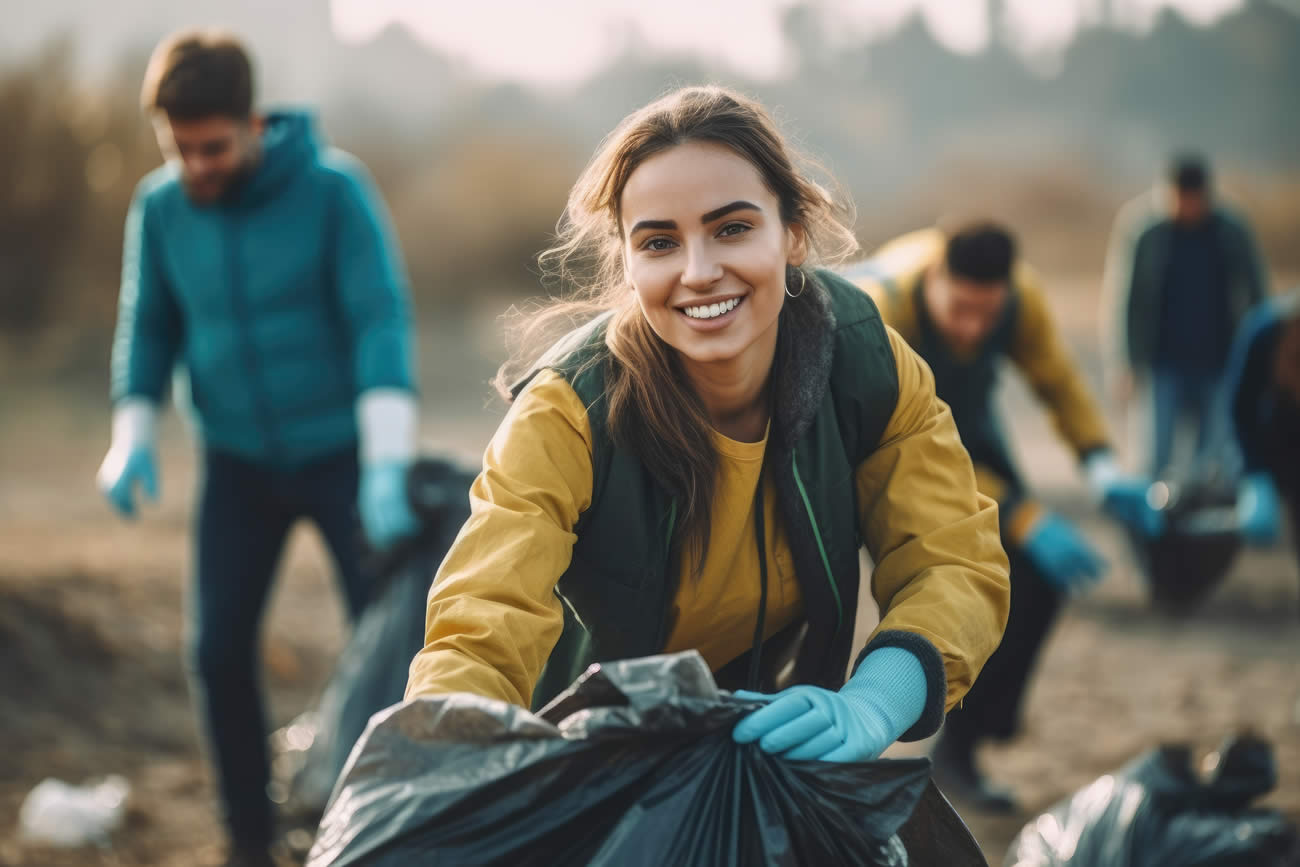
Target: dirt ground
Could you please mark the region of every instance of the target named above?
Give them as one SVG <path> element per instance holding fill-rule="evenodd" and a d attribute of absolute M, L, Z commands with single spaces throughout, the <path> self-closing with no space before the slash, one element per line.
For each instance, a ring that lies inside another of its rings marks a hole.
<path fill-rule="evenodd" d="M 0 677 L 5 686 L 0 709 L 0 865 L 198 865 L 218 862 L 221 840 L 191 712 L 181 654 L 187 566 L 189 506 L 194 482 L 193 446 L 173 415 L 163 429 L 163 501 L 133 525 L 115 520 L 94 490 L 93 477 L 109 433 L 103 395 L 87 386 L 8 383 L 0 411 Z M 1005 405 L 1015 418 L 1019 456 L 1044 498 L 1081 523 L 1112 560 L 1111 576 L 1096 592 L 1070 606 L 1048 648 L 1030 697 L 1023 735 L 1008 745 L 987 748 L 981 759 L 994 776 L 1016 788 L 1029 812 L 997 821 L 962 811 L 995 865 L 1020 827 L 1041 809 L 1161 741 L 1189 741 L 1208 751 L 1226 735 L 1249 728 L 1274 742 L 1282 778 L 1270 802 L 1300 820 L 1300 579 L 1294 558 L 1283 550 L 1246 553 L 1204 609 L 1182 620 L 1153 616 L 1117 532 L 1087 511 L 1073 463 L 1021 389 L 1006 393 Z M 292 541 L 265 628 L 264 654 L 272 720 L 278 726 L 306 707 L 329 674 L 332 658 L 344 641 L 344 624 L 321 546 L 310 530 L 299 529 Z M 500 342 L 496 322 L 487 316 L 480 323 L 430 325 L 422 342 L 426 441 L 474 462 L 501 411 L 487 401 L 485 384 Z M 123 774 L 133 786 L 128 821 L 105 848 L 61 852 L 29 845 L 18 837 L 17 811 L 29 790 L 46 776 L 76 782 L 112 773 Z M 1064 322 L 1089 322 L 1085 292 L 1054 299 Z M 1095 344 L 1081 331 L 1074 343 L 1085 360 L 1095 361 Z"/>

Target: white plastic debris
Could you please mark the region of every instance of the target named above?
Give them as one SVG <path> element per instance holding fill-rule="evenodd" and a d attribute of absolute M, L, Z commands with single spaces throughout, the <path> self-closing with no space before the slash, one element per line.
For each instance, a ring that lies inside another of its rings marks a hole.
<path fill-rule="evenodd" d="M 51 778 L 45 779 L 32 790 L 22 804 L 19 817 L 20 833 L 25 840 L 68 848 L 107 843 L 111 833 L 123 824 L 130 788 L 126 779 L 116 774 L 99 781 L 76 786 Z"/>

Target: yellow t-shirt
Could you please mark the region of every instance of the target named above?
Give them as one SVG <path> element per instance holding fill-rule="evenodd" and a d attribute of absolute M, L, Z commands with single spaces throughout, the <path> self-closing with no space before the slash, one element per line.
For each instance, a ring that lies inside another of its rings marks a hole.
<path fill-rule="evenodd" d="M 762 469 L 766 439 L 751 444 L 730 439 L 714 431 L 714 443 L 720 458 L 709 546 L 700 576 L 682 575 L 675 602 L 678 613 L 666 647 L 667 653 L 696 648 L 715 671 L 750 649 L 761 599 L 761 576 L 757 550 L 754 501 Z M 767 639 L 802 616 L 802 600 L 782 522 L 777 517 L 775 486 L 769 475 L 764 484 L 763 499 L 766 560 L 769 565 L 767 611 L 763 628 Z"/>

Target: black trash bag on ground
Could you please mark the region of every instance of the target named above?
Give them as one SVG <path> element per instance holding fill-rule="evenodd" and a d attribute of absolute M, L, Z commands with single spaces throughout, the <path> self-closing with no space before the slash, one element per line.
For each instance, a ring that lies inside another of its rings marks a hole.
<path fill-rule="evenodd" d="M 411 700 L 374 718 L 348 764 L 323 819 L 306 866 L 385 865 L 593 864 L 602 865 L 861 865 L 985 865 L 960 820 L 929 782 L 929 761 L 925 758 L 842 764 L 787 761 L 732 742 L 730 729 L 754 705 L 719 691 L 705 662 L 695 651 L 594 666 L 538 714 L 498 701 L 462 694 Z M 923 800 L 929 827 L 911 829 L 919 848 L 941 854 L 908 854 L 897 833 Z"/>
<path fill-rule="evenodd" d="M 1166 613 L 1177 615 L 1191 612 L 1221 583 L 1242 547 L 1236 513 L 1236 486 L 1230 479 L 1211 471 L 1195 475 L 1166 478 L 1153 484 L 1148 494 L 1149 500 L 1160 509 L 1165 519 L 1165 527 L 1161 534 L 1151 539 L 1131 530 L 1128 535 L 1137 560 L 1144 572 L 1153 606 Z"/>
<path fill-rule="evenodd" d="M 412 465 L 407 480 L 407 495 L 422 527 L 418 534 L 386 552 L 376 553 L 367 565 L 375 576 L 371 599 L 357 623 L 315 708 L 306 712 L 272 735 L 273 785 L 279 789 L 287 815 L 302 817 L 314 824 L 321 813 L 355 743 L 373 714 L 403 700 L 410 661 L 423 646 L 427 595 L 438 566 L 469 515 L 468 491 L 475 475 L 439 458 L 423 458 Z"/>
<path fill-rule="evenodd" d="M 1271 745 L 1249 735 L 1226 742 L 1208 779 L 1199 779 L 1192 770 L 1190 749 L 1180 746 L 1166 746 L 1148 753 L 1115 774 L 1102 777 L 1024 827 L 1007 852 L 1005 867 L 1282 867 L 1296 863 L 1296 831 L 1278 811 L 1249 808 L 1250 802 L 1271 790 L 1278 780 Z"/>

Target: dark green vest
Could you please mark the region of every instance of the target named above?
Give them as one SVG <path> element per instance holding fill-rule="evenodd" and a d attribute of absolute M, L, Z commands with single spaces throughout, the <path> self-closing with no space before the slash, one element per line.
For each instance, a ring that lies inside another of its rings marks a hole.
<path fill-rule="evenodd" d="M 986 465 L 1008 481 L 1019 495 L 1022 484 L 1010 456 L 1006 439 L 995 411 L 995 395 L 1000 362 L 1010 354 L 1019 320 L 1019 295 L 1014 283 L 1010 284 L 1009 297 L 998 322 L 972 358 L 957 357 L 948 347 L 930 317 L 922 296 L 924 282 L 919 280 L 913 290 L 918 326 L 918 339 L 913 347 L 934 372 L 937 396 L 949 405 L 962 440 L 974 462 Z"/>
<path fill-rule="evenodd" d="M 774 376 L 774 408 L 765 466 L 772 474 L 805 605 L 807 628 L 795 660 L 794 681 L 836 688 L 842 684 L 849 660 L 858 600 L 860 539 L 854 475 L 856 467 L 876 448 L 899 400 L 896 362 L 876 306 L 865 293 L 835 274 L 818 270 L 800 297 L 787 300 L 781 316 Z M 564 375 L 587 408 L 593 442 L 593 488 L 591 505 L 578 520 L 572 561 L 556 587 L 565 607 L 565 629 L 534 692 L 534 707 L 541 707 L 594 662 L 662 653 L 674 625 L 674 602 L 682 565 L 672 543 L 675 515 L 674 497 L 648 471 L 640 459 L 613 441 L 607 429 L 604 379 L 611 360 L 604 343 L 606 316 L 566 337 L 515 389 L 516 396 L 539 369 L 551 368 Z"/>
<path fill-rule="evenodd" d="M 868 260 L 858 265 L 859 272 L 877 280 L 892 297 L 892 303 L 911 305 L 917 314 L 917 334 L 909 335 L 910 346 L 926 361 L 935 376 L 935 392 L 952 411 L 963 445 L 976 463 L 983 464 L 1010 483 L 1010 500 L 1021 497 L 1023 485 L 1006 445 L 1006 438 L 993 407 L 997 386 L 998 365 L 1010 353 L 1021 314 L 1021 300 L 1013 282 L 1010 286 L 1010 296 L 996 324 L 973 357 L 959 357 L 950 349 L 931 318 L 923 298 L 924 281 L 920 278 L 910 290 L 904 290 L 886 273 Z M 910 291 L 910 299 L 897 298 L 901 291 Z"/>

